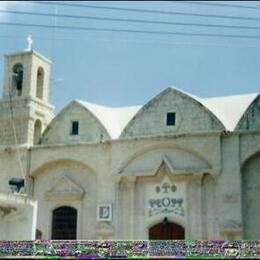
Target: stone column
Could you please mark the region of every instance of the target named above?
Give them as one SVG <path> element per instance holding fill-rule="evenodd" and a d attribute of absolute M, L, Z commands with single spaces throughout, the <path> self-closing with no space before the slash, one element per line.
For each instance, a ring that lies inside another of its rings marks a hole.
<path fill-rule="evenodd" d="M 135 217 L 135 207 L 134 203 L 135 193 L 136 177 L 134 176 L 132 176 L 127 178 L 127 188 L 129 199 L 129 219 L 129 227 L 128 238 L 130 239 L 134 239 L 135 235 L 134 233 Z"/>
<path fill-rule="evenodd" d="M 122 227 L 120 215 L 120 205 L 121 207 L 120 198 L 120 185 L 121 177 L 119 174 L 115 174 L 117 175 L 114 175 L 115 195 L 115 203 L 112 207 L 112 213 L 113 223 L 115 223 L 115 238 L 113 239 L 120 239 L 120 232 Z"/>
<path fill-rule="evenodd" d="M 190 239 L 195 240 L 202 239 L 203 235 L 202 230 L 203 229 L 202 224 L 202 195 L 201 180 L 202 174 L 191 175 L 189 182 L 188 181 L 187 194 L 187 223 L 188 225 L 185 239 Z"/>
<path fill-rule="evenodd" d="M 32 198 L 33 197 L 34 181 L 33 177 L 27 175 L 25 178 L 25 192 L 28 196 Z"/>

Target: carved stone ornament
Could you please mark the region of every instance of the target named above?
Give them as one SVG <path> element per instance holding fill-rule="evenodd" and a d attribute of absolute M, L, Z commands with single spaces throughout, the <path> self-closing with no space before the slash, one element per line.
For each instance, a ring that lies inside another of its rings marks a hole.
<path fill-rule="evenodd" d="M 97 205 L 97 221 L 101 221 L 104 222 L 102 221 L 108 222 L 112 221 L 112 204 L 108 204 L 110 203 L 106 204 L 101 204 Z"/>
<path fill-rule="evenodd" d="M 68 199 L 79 200 L 83 197 L 85 192 L 84 191 L 80 186 L 75 183 L 69 178 L 66 176 L 62 176 L 52 187 L 45 195 L 46 195 L 47 199 L 52 200 L 63 199 L 61 200 Z"/>

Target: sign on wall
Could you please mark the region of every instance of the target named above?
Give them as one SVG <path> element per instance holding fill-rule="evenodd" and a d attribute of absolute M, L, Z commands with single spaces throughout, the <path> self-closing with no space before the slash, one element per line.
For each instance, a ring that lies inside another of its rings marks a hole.
<path fill-rule="evenodd" d="M 171 181 L 165 180 L 161 184 L 154 185 L 149 186 L 148 191 L 148 216 L 151 217 L 155 216 L 159 214 L 172 214 L 177 215 L 180 217 L 185 217 L 185 184 L 176 182 L 177 183 L 172 183 Z"/>
<path fill-rule="evenodd" d="M 110 204 L 99 204 L 97 208 L 97 220 L 100 221 L 112 221 L 112 205 Z"/>

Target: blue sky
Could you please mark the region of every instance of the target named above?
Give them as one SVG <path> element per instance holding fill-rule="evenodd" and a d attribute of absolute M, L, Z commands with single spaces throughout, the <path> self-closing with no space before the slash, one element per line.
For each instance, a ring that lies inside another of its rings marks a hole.
<path fill-rule="evenodd" d="M 7 53 L 21 51 L 27 47 L 26 38 L 31 33 L 33 40 L 33 48 L 53 61 L 50 102 L 55 105 L 57 111 L 70 101 L 76 98 L 111 107 L 121 106 L 142 105 L 155 95 L 168 86 L 174 86 L 201 97 L 221 96 L 248 93 L 259 93 L 260 85 L 260 39 L 228 38 L 193 36 L 161 35 L 115 32 L 100 32 L 46 28 L 38 28 L 3 25 L 1 22 L 71 26 L 94 27 L 134 30 L 167 31 L 186 33 L 193 33 L 260 36 L 260 30 L 254 29 L 238 29 L 152 24 L 131 23 L 127 22 L 97 21 L 85 19 L 45 17 L 3 13 L 3 10 L 49 13 L 104 17 L 190 23 L 215 24 L 254 27 L 260 27 L 260 5 L 258 1 L 236 2 L 212 2 L 208 5 L 193 4 L 185 2 L 177 3 L 168 1 L 162 2 L 119 2 L 113 1 L 101 2 L 80 1 L 74 2 L 83 5 L 105 6 L 129 8 L 228 16 L 259 18 L 259 21 L 249 20 L 231 19 L 134 12 L 66 6 L 73 2 L 59 2 L 65 5 L 46 5 L 29 2 L 0 2 L 0 53 L 1 60 L 0 71 L 1 89 L 3 80 L 3 56 Z M 228 5 L 239 5 L 236 7 L 225 7 L 213 5 L 215 3 L 220 3 Z M 238 6 L 253 6 L 258 8 L 253 9 Z"/>

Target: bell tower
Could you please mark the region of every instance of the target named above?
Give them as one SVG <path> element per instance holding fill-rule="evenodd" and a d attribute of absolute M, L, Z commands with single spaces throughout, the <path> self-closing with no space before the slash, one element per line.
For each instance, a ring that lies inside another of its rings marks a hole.
<path fill-rule="evenodd" d="M 0 103 L 0 144 L 4 145 L 25 144 L 29 145 L 38 144 L 40 141 L 41 134 L 53 117 L 53 107 L 49 103 L 48 97 L 49 93 L 49 86 L 51 61 L 46 58 L 34 50 L 20 52 L 9 54 L 5 56 L 5 66 L 3 92 L 3 97 Z"/>

